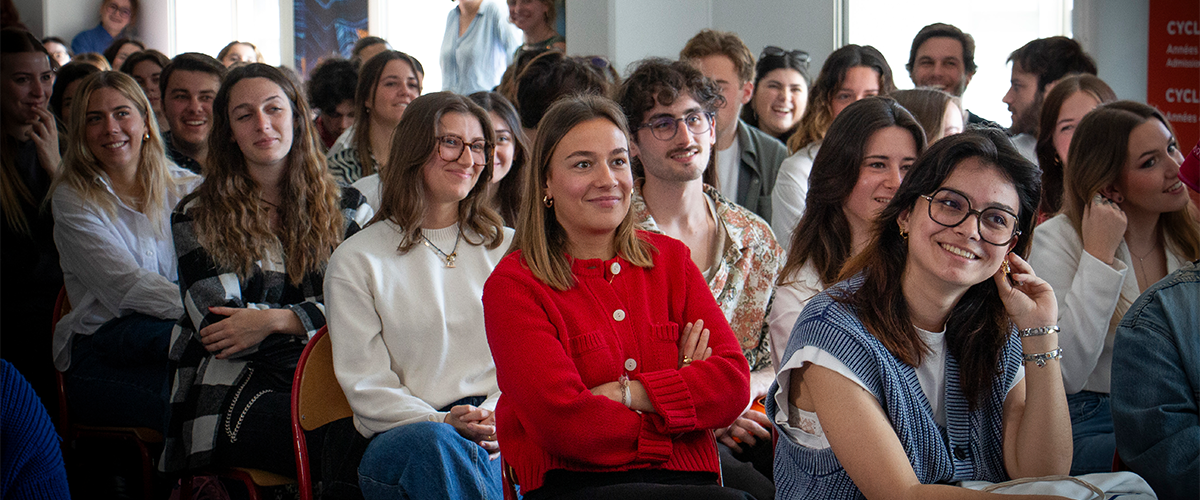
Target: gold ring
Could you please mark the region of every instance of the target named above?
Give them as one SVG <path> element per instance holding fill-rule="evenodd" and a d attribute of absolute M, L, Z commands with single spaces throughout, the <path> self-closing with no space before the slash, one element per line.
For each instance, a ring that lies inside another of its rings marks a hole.
<path fill-rule="evenodd" d="M 689 364 L 693 361 L 691 357 L 685 355 L 683 358 L 683 363 L 685 364 Z"/>

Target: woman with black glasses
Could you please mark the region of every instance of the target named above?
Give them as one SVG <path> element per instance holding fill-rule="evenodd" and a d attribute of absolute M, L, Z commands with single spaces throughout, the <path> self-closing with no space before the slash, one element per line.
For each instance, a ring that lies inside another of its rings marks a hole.
<path fill-rule="evenodd" d="M 780 431 L 774 471 L 780 498 L 986 498 L 990 494 L 966 491 L 944 484 L 966 480 L 999 481 L 1066 473 L 1071 461 L 1071 435 L 1060 366 L 1054 292 L 1019 255 L 1026 254 L 1039 196 L 1039 170 L 1020 156 L 1002 132 L 990 130 L 969 131 L 932 144 L 908 173 L 895 196 L 876 219 L 868 247 L 849 262 L 840 283 L 816 296 L 799 316 L 766 410 Z"/>

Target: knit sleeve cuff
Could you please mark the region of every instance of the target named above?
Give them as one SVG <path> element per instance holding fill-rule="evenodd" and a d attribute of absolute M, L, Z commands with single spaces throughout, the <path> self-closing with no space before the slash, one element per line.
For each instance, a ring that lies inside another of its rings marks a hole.
<path fill-rule="evenodd" d="M 661 370 L 663 371 L 644 372 L 635 376 L 645 388 L 653 406 L 664 422 L 663 434 L 674 434 L 691 431 L 696 428 L 697 421 L 694 403 L 688 387 L 678 371 L 672 370 Z"/>
<path fill-rule="evenodd" d="M 670 435 L 662 433 L 659 428 L 661 424 L 661 418 L 651 414 L 643 414 L 641 427 L 638 438 L 637 449 L 637 461 L 648 463 L 662 463 L 669 459 L 672 452 L 673 445 Z"/>

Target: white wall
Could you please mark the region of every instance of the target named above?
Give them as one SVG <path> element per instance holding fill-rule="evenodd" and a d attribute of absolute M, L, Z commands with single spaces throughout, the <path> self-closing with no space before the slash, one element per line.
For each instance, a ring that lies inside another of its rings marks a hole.
<path fill-rule="evenodd" d="M 1119 98 L 1145 102 L 1147 85 L 1149 8 L 1148 1 L 1110 0 L 1074 0 L 1074 34 L 1086 51 L 1096 59 L 1098 70 L 1098 76 L 1110 86 Z"/>

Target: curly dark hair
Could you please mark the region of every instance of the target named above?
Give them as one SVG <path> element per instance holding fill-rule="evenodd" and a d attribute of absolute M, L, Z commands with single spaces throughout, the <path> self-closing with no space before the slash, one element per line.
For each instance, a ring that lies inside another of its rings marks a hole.
<path fill-rule="evenodd" d="M 717 110 L 726 103 L 718 85 L 689 63 L 681 61 L 673 61 L 663 58 L 647 58 L 633 64 L 633 69 L 615 94 L 614 99 L 623 109 L 631 131 L 631 140 L 636 143 L 638 135 L 636 131 L 645 119 L 644 115 L 658 104 L 669 105 L 685 93 L 697 102 L 706 112 L 715 114 Z M 635 175 L 640 176 L 644 175 L 640 160 L 635 157 L 632 163 Z M 711 184 L 715 177 L 714 168 L 707 168 L 705 174 L 705 182 Z M 710 167 L 715 156 L 710 154 Z"/>
<path fill-rule="evenodd" d="M 358 73 L 353 62 L 339 58 L 332 58 L 321 62 L 315 67 L 307 84 L 307 88 L 310 106 L 314 109 L 324 112 L 335 108 L 344 101 L 354 101 L 358 79 Z"/>

